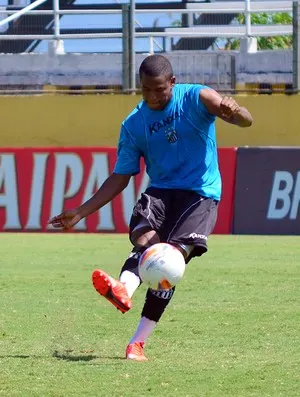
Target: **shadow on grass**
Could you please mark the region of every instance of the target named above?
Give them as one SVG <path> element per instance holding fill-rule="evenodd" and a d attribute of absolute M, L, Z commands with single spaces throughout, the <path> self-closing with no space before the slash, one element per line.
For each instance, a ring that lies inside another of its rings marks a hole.
<path fill-rule="evenodd" d="M 52 355 L 52 357 L 62 360 L 69 361 L 91 361 L 98 358 L 96 355 L 88 354 L 90 355 L 72 355 L 67 352 L 63 353 L 59 353 L 59 352 L 55 350 Z"/>
<path fill-rule="evenodd" d="M 70 362 L 90 362 L 97 359 L 100 360 L 125 360 L 125 357 L 115 356 L 99 356 L 90 354 L 88 355 L 72 355 L 68 352 L 62 353 L 57 352 L 59 351 L 55 351 L 52 353 L 52 357 L 58 359 L 58 360 L 62 360 Z M 0 359 L 6 359 L 10 358 L 19 359 L 44 359 L 48 357 L 44 355 L 39 356 L 37 355 L 28 355 L 24 354 L 24 355 L 17 354 L 15 355 L 0 355 Z M 96 363 L 92 365 L 100 365 Z"/>
<path fill-rule="evenodd" d="M 41 358 L 40 356 L 36 356 L 24 355 L 0 355 L 0 358 L 16 358 L 21 359 L 36 358 Z"/>
<path fill-rule="evenodd" d="M 52 357 L 62 360 L 73 362 L 83 361 L 84 362 L 88 362 L 97 359 L 110 359 L 117 360 L 115 359 L 124 360 L 124 359 L 125 358 L 117 356 L 119 357 L 113 356 L 115 357 L 109 356 L 99 356 L 90 354 L 88 355 L 74 355 L 67 353 L 69 352 L 61 353 L 57 352 L 59 351 L 54 351 L 52 355 Z"/>

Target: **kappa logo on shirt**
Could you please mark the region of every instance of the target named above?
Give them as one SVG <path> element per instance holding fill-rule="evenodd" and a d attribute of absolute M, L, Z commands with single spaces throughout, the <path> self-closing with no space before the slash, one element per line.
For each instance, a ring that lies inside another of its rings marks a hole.
<path fill-rule="evenodd" d="M 159 121 L 156 121 L 150 124 L 149 125 L 149 130 L 151 136 L 153 133 L 157 133 L 160 129 L 170 125 L 172 122 L 178 118 L 179 118 L 179 114 L 180 115 L 178 111 L 175 111 L 174 114 L 170 115 L 164 119 Z"/>

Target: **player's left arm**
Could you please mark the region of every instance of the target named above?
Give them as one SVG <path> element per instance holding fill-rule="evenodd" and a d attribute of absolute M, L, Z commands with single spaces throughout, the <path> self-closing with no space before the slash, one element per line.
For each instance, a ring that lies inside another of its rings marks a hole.
<path fill-rule="evenodd" d="M 205 88 L 200 91 L 200 97 L 201 101 L 205 106 L 210 113 L 216 116 L 229 123 L 234 124 L 240 127 L 248 127 L 252 125 L 253 119 L 251 114 L 245 107 L 241 107 L 232 97 L 223 97 L 218 93 L 214 90 L 210 88 Z"/>

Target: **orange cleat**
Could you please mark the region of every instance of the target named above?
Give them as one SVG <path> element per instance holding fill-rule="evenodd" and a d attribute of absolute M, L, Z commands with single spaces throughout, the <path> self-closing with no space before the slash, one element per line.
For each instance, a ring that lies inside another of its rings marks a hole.
<path fill-rule="evenodd" d="M 149 360 L 145 357 L 143 347 L 144 349 L 144 342 L 134 342 L 136 343 L 129 344 L 126 349 L 126 359 L 127 359 L 138 361 L 145 361 Z"/>
<path fill-rule="evenodd" d="M 109 276 L 108 274 L 101 270 L 98 269 L 93 272 L 92 277 L 93 284 L 98 293 L 106 298 L 110 302 L 119 310 L 123 313 L 125 313 L 130 310 L 132 306 L 132 302 L 130 298 L 127 293 L 126 289 L 123 283 Z"/>

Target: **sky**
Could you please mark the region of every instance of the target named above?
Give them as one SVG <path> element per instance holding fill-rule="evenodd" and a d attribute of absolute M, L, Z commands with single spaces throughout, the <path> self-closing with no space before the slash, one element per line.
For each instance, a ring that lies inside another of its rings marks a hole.
<path fill-rule="evenodd" d="M 99 14 L 97 15 L 73 15 L 63 16 L 60 21 L 61 23 L 61 28 L 82 28 L 87 27 L 94 28 L 116 28 L 121 27 L 122 21 L 121 14 Z M 72 39 L 70 40 L 64 40 L 64 44 L 65 52 L 122 52 L 122 39 Z M 156 14 L 150 13 L 140 14 L 136 14 L 136 26 L 147 27 L 151 27 L 154 23 L 158 26 L 171 26 L 173 21 L 180 19 L 180 14 L 174 12 L 173 14 L 163 13 Z M 74 4 L 104 4 L 127 3 L 130 1 L 108 0 L 77 0 Z M 145 38 L 135 38 L 136 52 L 149 52 L 149 39 Z M 48 48 L 48 41 L 43 41 L 36 48 L 35 52 L 46 52 Z M 154 51 L 161 50 L 162 39 L 156 37 L 154 44 Z M 9 2 L 6 0 L 0 0 L 0 6 L 6 6 Z M 136 4 L 150 2 L 150 0 L 136 0 Z M 21 4 L 25 6 L 30 2 L 27 0 L 21 0 Z M 177 0 L 164 0 L 164 2 L 175 1 Z M 155 0 L 159 4 L 163 0 Z"/>

